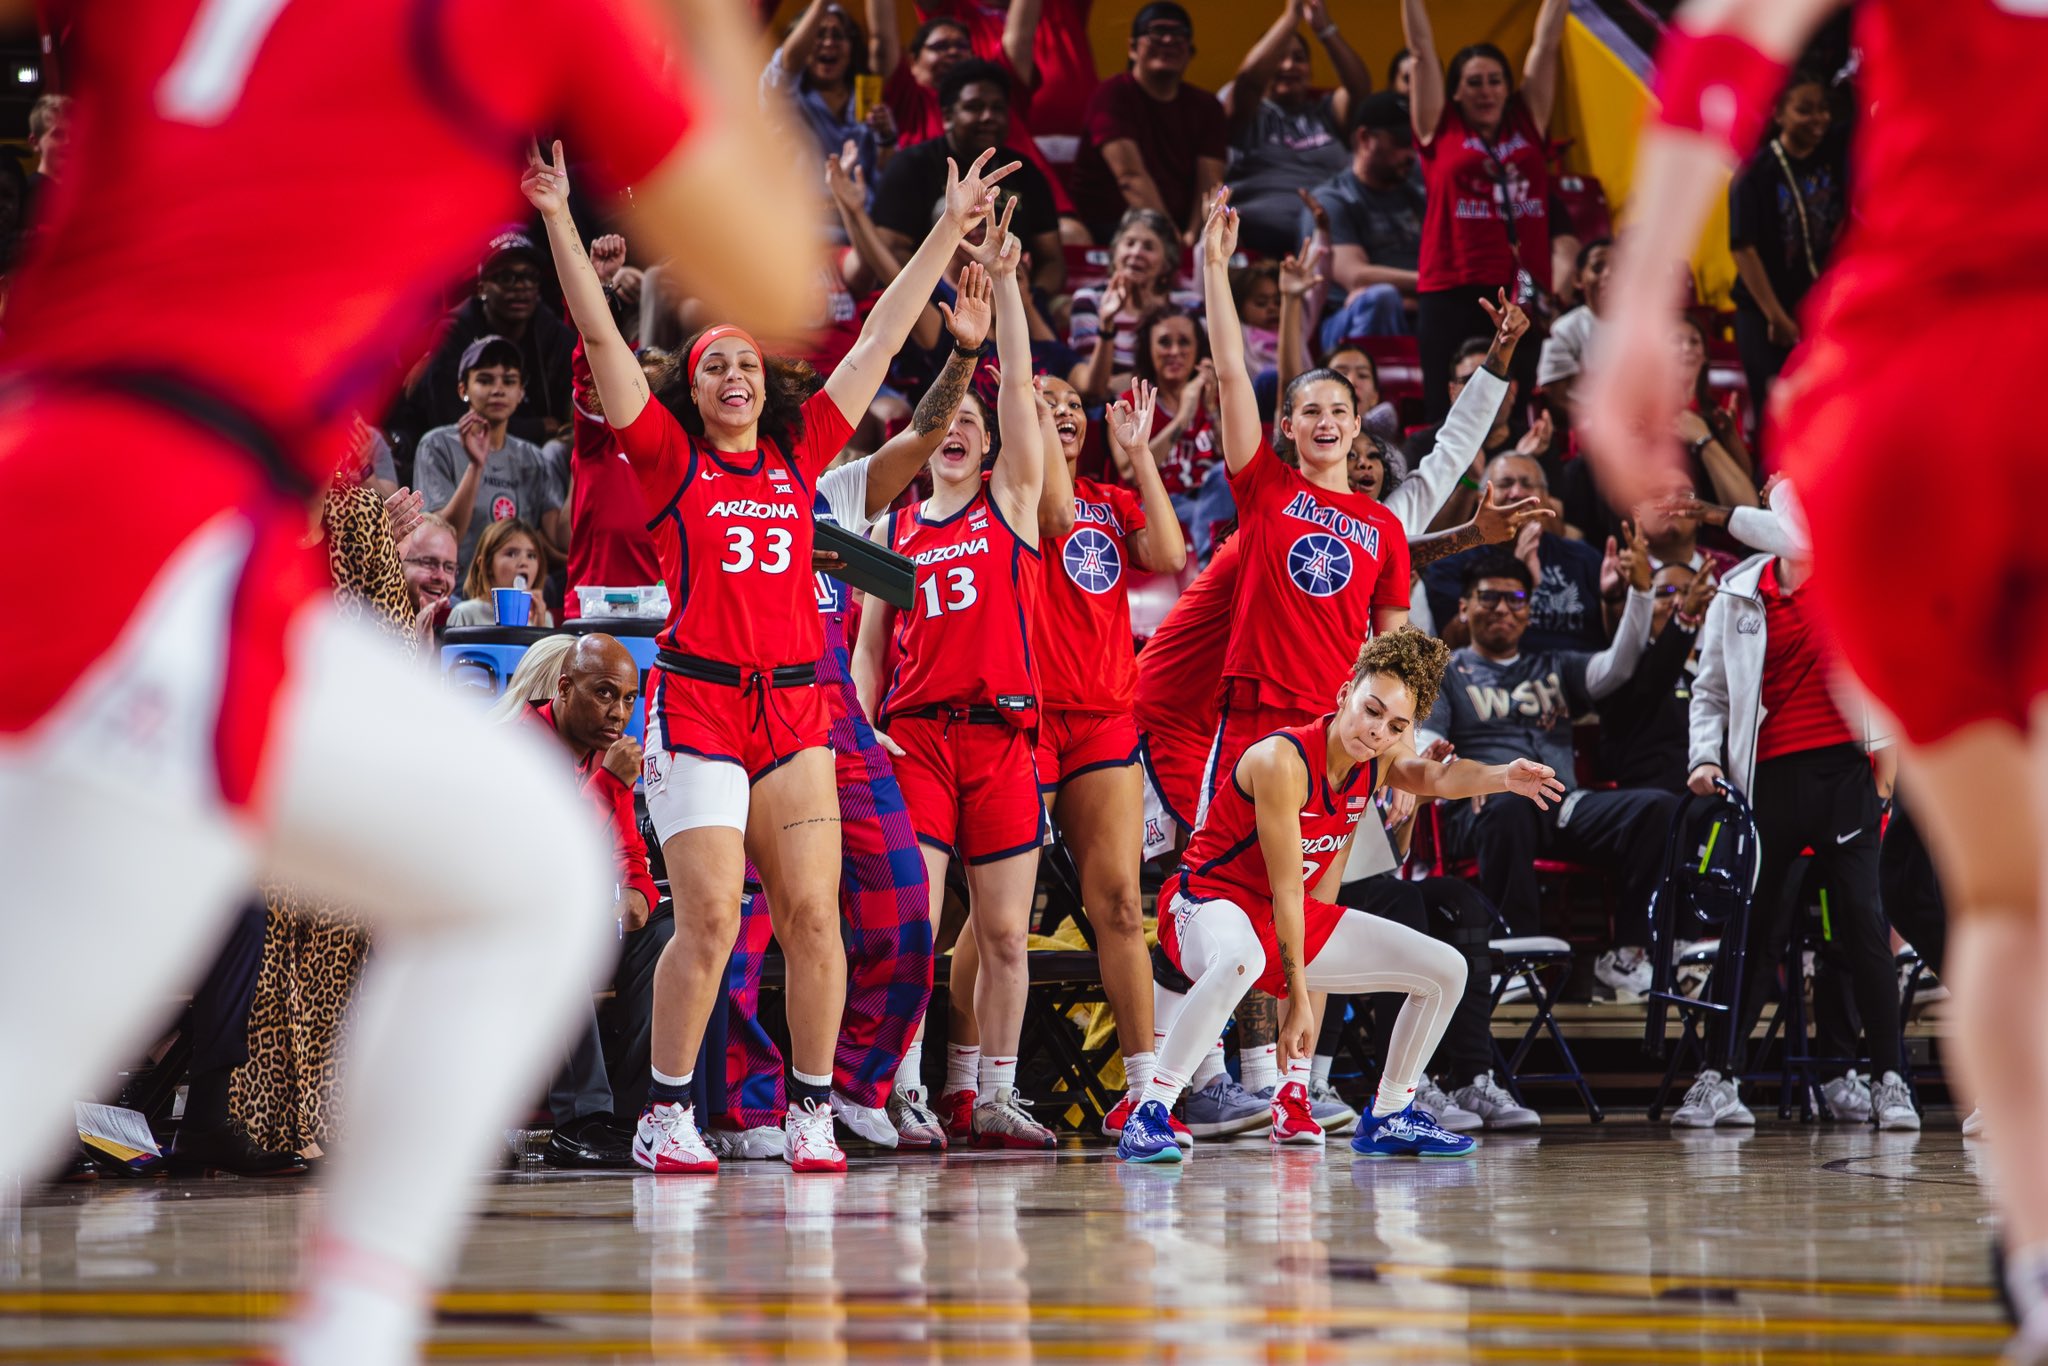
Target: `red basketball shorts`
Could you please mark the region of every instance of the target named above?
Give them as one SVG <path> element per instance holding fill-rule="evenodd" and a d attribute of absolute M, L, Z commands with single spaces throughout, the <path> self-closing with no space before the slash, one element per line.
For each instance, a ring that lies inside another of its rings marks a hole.
<path fill-rule="evenodd" d="M 1066 710 L 1052 710 L 1039 713 L 1036 753 L 1038 776 L 1041 792 L 1053 792 L 1066 782 L 1092 770 L 1126 767 L 1137 761 L 1138 743 L 1135 722 L 1129 713 L 1103 713 Z"/>
<path fill-rule="evenodd" d="M 1148 786 L 1148 808 L 1155 799 L 1161 815 L 1191 835 L 1200 803 L 1203 773 L 1214 738 L 1176 730 L 1154 729 L 1141 736 L 1140 755 Z"/>
<path fill-rule="evenodd" d="M 302 609 L 325 600 L 331 589 L 323 557 L 304 547 L 308 510 L 275 491 L 251 455 L 179 416 L 104 394 L 28 397 L 0 409 L 0 505 L 15 513 L 0 544 L 0 573 L 48 610 L 7 613 L 0 620 L 0 736 L 34 736 L 41 723 L 118 728 L 131 743 L 111 749 L 154 753 L 179 772 L 132 776 L 169 788 L 188 780 L 227 806 L 260 814 L 274 712 L 288 680 L 288 632 Z"/>
<path fill-rule="evenodd" d="M 1188 971 L 1181 958 L 1181 938 L 1190 917 L 1199 915 L 1204 905 L 1214 901 L 1229 902 L 1245 914 L 1264 951 L 1264 969 L 1254 984 L 1260 990 L 1276 997 L 1287 997 L 1288 989 L 1279 951 L 1276 925 L 1271 904 L 1242 891 L 1219 897 L 1194 896 L 1188 890 L 1183 876 L 1169 886 L 1165 910 L 1158 919 L 1158 941 L 1171 962 L 1191 979 L 1200 974 Z M 1345 913 L 1344 908 L 1308 896 L 1304 904 L 1304 965 L 1313 962 L 1330 938 Z"/>
<path fill-rule="evenodd" d="M 2048 691 L 2048 542 L 2026 490 L 2038 483 L 2039 454 L 2027 428 L 2028 404 L 1985 390 L 1985 356 L 2027 354 L 2035 313 L 2026 296 L 1945 298 L 1927 327 L 1898 329 L 1899 313 L 1860 326 L 1849 319 L 1824 325 L 1774 393 L 1774 444 L 1785 456 L 1810 525 L 1814 561 L 1811 594 L 1828 637 L 1858 680 L 1915 744 L 1933 743 L 1976 721 L 2001 720 L 2025 728 L 2030 703 Z M 1938 406 L 1939 430 L 1930 434 L 1928 416 Z"/>
<path fill-rule="evenodd" d="M 991 862 L 1038 849 L 1044 835 L 1044 814 L 1030 734 L 1006 723 L 980 723 L 900 715 L 889 719 L 885 730 L 904 753 L 892 761 L 918 840 L 974 864 Z"/>
<path fill-rule="evenodd" d="M 659 722 L 658 745 L 669 752 L 738 765 L 754 783 L 805 749 L 826 746 L 831 722 L 827 688 L 819 683 L 793 687 L 751 689 L 687 677 L 657 667 L 649 707 L 650 719 Z"/>

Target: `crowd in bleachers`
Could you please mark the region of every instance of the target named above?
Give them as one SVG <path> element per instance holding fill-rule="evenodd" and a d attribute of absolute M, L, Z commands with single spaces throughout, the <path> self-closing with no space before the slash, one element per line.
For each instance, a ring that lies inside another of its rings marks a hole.
<path fill-rule="evenodd" d="M 1088 0 L 921 0 L 917 28 L 902 32 L 893 0 L 813 0 L 778 34 L 758 91 L 808 142 L 790 152 L 817 167 L 823 310 L 785 380 L 812 388 L 847 357 L 877 301 L 945 211 L 949 165 L 1023 163 L 999 187 L 1052 429 L 1078 443 L 1072 475 L 1143 498 L 1157 484 L 1187 547 L 1133 587 L 1140 680 L 1147 636 L 1230 539 L 1237 514 L 1220 435 L 1219 376 L 1199 264 L 1205 223 L 1223 188 L 1241 223 L 1230 281 L 1245 367 L 1269 425 L 1305 374 L 1334 370 L 1353 390 L 1363 429 L 1351 452 L 1351 487 L 1385 504 L 1410 540 L 1409 618 L 1454 647 L 1440 697 L 1414 737 L 1418 753 L 1493 761 L 1533 755 L 1556 770 L 1569 795 L 1550 810 L 1509 794 L 1430 807 L 1391 793 L 1344 901 L 1432 934 L 1469 960 L 1467 988 L 1420 1098 L 1451 1129 L 1537 1124 L 1488 1044 L 1496 936 L 1565 933 L 1586 960 L 1573 994 L 1627 1006 L 1652 992 L 1653 905 L 1678 807 L 1726 780 L 1757 810 L 1767 867 L 1737 1034 L 1746 1039 L 1804 902 L 1787 879 L 1810 848 L 1833 897 L 1822 970 L 1853 983 L 1854 1010 L 1825 1094 L 1837 1118 L 1918 1124 L 1905 1085 L 1877 829 L 1892 792 L 1879 737 L 1842 715 L 1799 613 L 1803 550 L 1794 499 L 1765 500 L 1764 396 L 1799 340 L 1798 310 L 1849 219 L 1845 144 L 1856 92 L 1846 77 L 1800 74 L 1783 96 L 1772 136 L 1730 188 L 1729 243 L 1740 275 L 1731 314 L 1701 307 L 1671 336 L 1691 378 L 1679 431 L 1694 477 L 1651 505 L 1611 508 L 1579 459 L 1574 392 L 1597 358 L 1604 283 L 1617 246 L 1597 186 L 1567 173 L 1549 131 L 1559 92 L 1564 0 L 1545 0 L 1520 60 L 1484 43 L 1441 54 L 1424 0 L 1372 8 L 1404 45 L 1379 79 L 1324 0 L 1285 0 L 1218 93 L 1189 82 L 1199 19 L 1170 0 L 1137 11 L 1123 64 L 1091 45 Z M 340 594 L 391 620 L 399 647 L 430 653 L 449 629 L 564 625 L 590 613 L 577 590 L 650 586 L 661 578 L 639 487 L 610 432 L 543 233 L 510 224 L 480 248 L 472 286 L 388 413 L 366 415 L 336 495 L 386 507 L 397 553 L 334 555 Z M 677 927 L 653 879 L 630 793 L 643 756 L 626 731 L 641 679 L 617 641 L 591 634 L 528 652 L 507 715 L 553 727 L 620 830 L 623 952 L 603 1024 L 593 1019 L 552 1093 L 552 1161 L 621 1164 L 645 1092 L 653 963 Z M 572 206 L 611 314 L 659 395 L 708 316 L 579 199 Z M 966 355 L 958 318 L 977 281 L 966 250 L 946 268 L 839 461 L 850 464 L 927 425 L 913 415 Z M 709 1118 L 715 1146 L 738 1156 L 773 1119 L 782 1066 L 757 1014 L 763 919 L 747 990 L 735 992 L 726 1110 Z M 1273 1011 L 1253 999 L 1237 1016 L 1237 1073 L 1204 1065 L 1185 1113 L 1197 1137 L 1256 1129 L 1276 1084 Z M 1313 1092 L 1327 1128 L 1357 1114 L 1330 1081 L 1346 1018 L 1375 1016 L 1365 1052 L 1383 1055 L 1392 1014 L 1364 1000 L 1327 1006 Z M 289 1009 L 331 1031 L 354 977 L 344 970 L 296 984 Z M 326 1125 L 270 1122 L 268 1090 L 235 1116 L 263 1144 L 316 1151 Z M 1716 1071 L 1689 1095 L 1680 1123 L 1741 1122 L 1739 1091 Z M 62 170 L 63 105 L 45 102 L 31 131 L 44 161 L 19 198 Z M 273 896 L 268 956 L 289 953 L 288 896 Z M 982 364 L 967 387 L 986 418 L 995 411 L 995 366 Z M 1845 842 L 1816 819 L 1853 809 L 1859 837 Z M 302 1092 L 332 1085 L 319 1065 L 303 1071 Z M 299 1040 L 283 1050 L 325 1059 L 328 1044 Z M 0 238 L 17 234 L 0 195 Z"/>

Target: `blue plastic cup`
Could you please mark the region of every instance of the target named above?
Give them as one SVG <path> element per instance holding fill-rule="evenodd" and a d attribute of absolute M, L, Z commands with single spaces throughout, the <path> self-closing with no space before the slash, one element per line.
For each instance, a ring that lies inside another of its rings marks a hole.
<path fill-rule="evenodd" d="M 527 590 L 515 588 L 498 588 L 493 590 L 497 623 L 501 625 L 521 627 L 528 626 L 531 620 L 532 602 L 531 595 Z"/>

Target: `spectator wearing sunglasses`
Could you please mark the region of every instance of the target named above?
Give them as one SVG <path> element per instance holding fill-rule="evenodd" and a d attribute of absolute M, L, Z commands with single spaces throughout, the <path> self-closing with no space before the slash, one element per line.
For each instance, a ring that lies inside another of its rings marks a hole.
<path fill-rule="evenodd" d="M 1097 241 L 1107 241 L 1129 208 L 1161 211 L 1182 233 L 1184 242 L 1192 243 L 1200 230 L 1206 196 L 1223 181 L 1229 147 L 1226 113 L 1215 95 L 1183 80 L 1195 52 L 1192 21 L 1186 9 L 1171 0 L 1153 0 L 1138 11 L 1132 23 L 1128 71 L 1103 81 L 1090 100 L 1076 173 L 1075 195 L 1082 218 Z"/>
<path fill-rule="evenodd" d="M 1547 810 L 1512 794 L 1452 804 L 1446 812 L 1443 838 L 1454 857 L 1477 857 L 1480 888 L 1517 934 L 1539 929 L 1538 887 L 1533 862 L 1538 856 L 1570 859 L 1615 873 L 1621 893 L 1615 920 L 1617 944 L 1595 960 L 1595 982 L 1617 1004 L 1638 1000 L 1649 990 L 1648 904 L 1659 877 L 1668 825 L 1680 799 L 1668 792 L 1648 788 L 1593 790 L 1576 785 L 1573 723 L 1623 688 L 1638 668 L 1649 640 L 1653 616 L 1652 580 L 1647 552 L 1631 557 L 1629 597 L 1614 643 L 1598 653 L 1573 650 L 1523 650 L 1535 581 L 1526 564 L 1509 553 L 1493 550 L 1467 567 L 1458 611 L 1471 643 L 1453 652 L 1436 705 L 1414 741 L 1420 751 L 1439 738 L 1448 739 L 1460 758 L 1489 764 L 1510 753 L 1532 755 L 1555 771 L 1568 793 Z"/>

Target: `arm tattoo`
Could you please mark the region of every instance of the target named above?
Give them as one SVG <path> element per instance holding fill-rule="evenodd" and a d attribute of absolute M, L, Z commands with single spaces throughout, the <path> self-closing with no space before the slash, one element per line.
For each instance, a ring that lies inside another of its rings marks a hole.
<path fill-rule="evenodd" d="M 1277 1042 L 1279 1017 L 1277 998 L 1255 988 L 1245 996 L 1235 1015 L 1240 1033 L 1240 1044 L 1244 1047 L 1260 1046 Z"/>
<path fill-rule="evenodd" d="M 1411 568 L 1418 569 L 1445 557 L 1483 544 L 1480 531 L 1475 521 L 1442 532 L 1410 539 L 1409 545 Z"/>
<path fill-rule="evenodd" d="M 955 351 L 949 358 L 942 372 L 918 403 L 912 416 L 911 427 L 918 435 L 929 435 L 950 421 L 952 414 L 961 402 L 978 363 L 978 359 L 962 356 Z"/>

